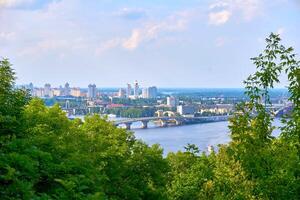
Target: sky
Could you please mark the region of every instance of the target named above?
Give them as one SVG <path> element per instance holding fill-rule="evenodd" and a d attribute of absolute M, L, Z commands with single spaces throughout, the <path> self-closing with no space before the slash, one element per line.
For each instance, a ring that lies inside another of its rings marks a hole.
<path fill-rule="evenodd" d="M 208 88 L 234 88 L 243 87 L 242 82 L 249 74 L 254 72 L 255 67 L 249 58 L 257 56 L 264 48 L 266 37 L 272 32 L 280 34 L 283 44 L 294 47 L 296 53 L 300 54 L 300 0 L 146 0 L 26 0 L 0 0 L 0 57 L 9 58 L 17 74 L 17 84 L 27 84 L 31 82 L 38 86 L 42 86 L 46 83 L 56 86 L 69 82 L 71 86 L 87 87 L 88 83 L 94 83 L 99 87 L 126 87 L 126 83 L 132 83 L 136 80 L 143 86 L 171 87 Z M 284 82 L 278 87 L 284 87 Z"/>

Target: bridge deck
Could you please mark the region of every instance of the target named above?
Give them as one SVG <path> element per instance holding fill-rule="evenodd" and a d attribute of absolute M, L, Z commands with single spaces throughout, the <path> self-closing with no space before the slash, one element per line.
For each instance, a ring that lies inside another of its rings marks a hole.
<path fill-rule="evenodd" d="M 112 122 L 116 125 L 118 125 L 123 124 L 136 122 L 141 121 L 156 121 L 160 120 L 167 121 L 173 120 L 182 121 L 204 121 L 223 121 L 228 120 L 228 119 L 230 116 L 225 115 L 227 116 L 218 116 L 200 117 L 151 117 L 133 118 L 117 121 Z"/>

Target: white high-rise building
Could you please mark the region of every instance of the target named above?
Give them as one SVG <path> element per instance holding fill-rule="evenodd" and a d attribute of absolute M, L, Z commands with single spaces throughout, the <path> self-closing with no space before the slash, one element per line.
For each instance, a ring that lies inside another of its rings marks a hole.
<path fill-rule="evenodd" d="M 139 86 L 137 80 L 134 82 L 134 98 L 138 98 L 139 96 Z"/>
<path fill-rule="evenodd" d="M 131 94 L 131 84 L 128 83 L 127 85 L 127 89 L 126 94 L 127 98 L 129 98 Z"/>
<path fill-rule="evenodd" d="M 181 115 L 193 115 L 195 111 L 195 110 L 194 106 L 190 105 L 180 105 L 178 106 L 177 107 L 177 112 Z"/>
<path fill-rule="evenodd" d="M 88 90 L 87 97 L 91 99 L 95 99 L 97 94 L 96 85 L 94 84 L 89 84 L 88 86 Z"/>
<path fill-rule="evenodd" d="M 78 97 L 82 96 L 81 95 L 81 92 L 79 87 L 74 87 L 76 88 L 72 88 L 71 91 L 71 96 Z"/>
<path fill-rule="evenodd" d="M 51 88 L 51 85 L 48 83 L 44 85 L 44 92 L 43 96 L 46 97 L 52 97 L 53 95 Z"/>
<path fill-rule="evenodd" d="M 176 107 L 177 102 L 175 97 L 171 96 L 172 97 L 167 97 L 167 106 L 172 107 Z"/>
<path fill-rule="evenodd" d="M 44 97 L 44 88 L 35 88 L 34 91 L 33 96 L 40 97 Z"/>
<path fill-rule="evenodd" d="M 64 91 L 63 94 L 65 96 L 70 96 L 70 91 L 71 91 L 69 83 L 66 83 L 64 88 L 63 91 Z"/>
<path fill-rule="evenodd" d="M 118 92 L 118 97 L 120 98 L 124 98 L 126 95 L 126 93 L 124 89 L 122 88 L 120 88 Z"/>
<path fill-rule="evenodd" d="M 59 88 L 54 88 L 52 89 L 53 95 L 54 96 L 60 96 L 63 94 L 61 92 L 63 91 Z"/>
<path fill-rule="evenodd" d="M 142 91 L 142 98 L 149 98 L 149 92 L 148 88 L 143 88 Z"/>

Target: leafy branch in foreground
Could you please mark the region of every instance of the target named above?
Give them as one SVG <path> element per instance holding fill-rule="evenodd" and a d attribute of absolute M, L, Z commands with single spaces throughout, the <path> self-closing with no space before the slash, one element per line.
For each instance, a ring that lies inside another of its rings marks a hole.
<path fill-rule="evenodd" d="M 231 118 L 229 127 L 232 140 L 228 145 L 220 145 L 217 153 L 214 152 L 209 155 L 186 152 L 170 153 L 167 158 L 172 168 L 171 177 L 168 187 L 168 195 L 174 199 L 298 199 L 300 190 L 299 173 L 300 166 L 299 151 L 300 124 L 299 111 L 300 107 L 299 103 L 300 97 L 300 64 L 297 60 L 292 47 L 287 48 L 282 45 L 279 35 L 271 33 L 266 40 L 266 46 L 264 51 L 257 57 L 251 59 L 258 70 L 244 81 L 247 95 L 250 101 L 239 104 L 233 118 Z M 273 117 L 266 109 L 266 105 L 271 103 L 269 94 L 269 90 L 273 88 L 276 83 L 279 83 L 279 78 L 282 73 L 286 73 L 288 77 L 289 83 L 288 87 L 290 95 L 289 100 L 293 103 L 294 107 L 291 115 L 289 119 L 283 119 L 283 123 L 282 132 L 278 138 L 273 137 L 272 133 L 275 127 L 272 125 Z"/>

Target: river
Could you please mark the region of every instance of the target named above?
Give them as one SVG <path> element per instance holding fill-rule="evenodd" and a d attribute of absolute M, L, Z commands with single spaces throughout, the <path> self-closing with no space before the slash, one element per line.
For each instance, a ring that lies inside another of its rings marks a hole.
<path fill-rule="evenodd" d="M 228 125 L 228 121 L 222 121 L 220 122 L 204 123 L 189 125 L 166 127 L 164 128 L 158 127 L 152 122 L 148 123 L 148 129 L 141 129 L 142 123 L 140 122 L 136 122 L 131 125 L 131 131 L 134 132 L 136 138 L 141 140 L 150 145 L 155 144 L 159 144 L 164 150 L 164 157 L 170 152 L 182 151 L 188 143 L 197 145 L 201 151 L 206 151 L 208 146 L 211 145 L 216 147 L 219 144 L 229 143 L 230 139 Z M 279 119 L 275 119 L 273 124 L 277 127 L 281 124 Z M 273 131 L 273 136 L 279 136 L 279 130 L 277 129 Z M 109 117 L 110 120 L 119 120 L 124 118 Z M 83 116 L 75 116 L 82 119 L 83 119 Z"/>
<path fill-rule="evenodd" d="M 219 122 L 196 124 L 192 125 L 178 126 L 162 128 L 155 127 L 155 124 L 149 124 L 149 129 L 137 129 L 141 126 L 138 122 L 132 125 L 133 129 L 132 129 L 137 139 L 141 139 L 146 143 L 150 145 L 158 143 L 164 150 L 164 155 L 166 155 L 170 152 L 175 152 L 180 150 L 184 150 L 184 148 L 188 143 L 197 145 L 202 151 L 206 151 L 208 146 L 211 145 L 215 146 L 221 144 L 228 143 L 230 140 L 228 125 L 228 121 Z M 274 123 L 275 127 L 280 125 L 280 119 L 275 119 Z M 275 130 L 273 133 L 274 137 L 279 135 L 279 130 Z"/>

